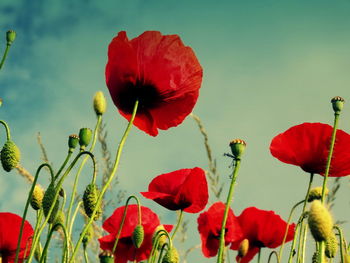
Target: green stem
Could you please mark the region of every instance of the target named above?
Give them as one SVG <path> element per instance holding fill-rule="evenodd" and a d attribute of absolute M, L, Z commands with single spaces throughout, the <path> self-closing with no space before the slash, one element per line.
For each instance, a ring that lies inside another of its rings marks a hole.
<path fill-rule="evenodd" d="M 84 201 L 79 201 L 75 210 L 72 217 L 71 222 L 69 226 L 68 233 L 72 233 L 72 231 L 75 220 L 76 217 L 80 207 L 83 202 Z"/>
<path fill-rule="evenodd" d="M 56 175 L 54 179 L 57 180 L 60 174 L 68 162 L 72 154 L 73 153 L 69 151 L 67 156 L 66 157 L 65 161 L 64 161 Z"/>
<path fill-rule="evenodd" d="M 277 263 L 280 263 L 279 256 L 279 255 L 274 249 L 269 255 L 268 259 L 268 263 L 270 263 L 270 261 L 272 257 L 272 255 L 275 255 L 276 257 Z"/>
<path fill-rule="evenodd" d="M 291 263 L 294 255 L 295 248 L 296 242 L 298 235 L 298 231 L 299 227 L 301 227 L 300 225 L 302 222 L 303 221 L 299 221 L 296 226 L 295 229 L 295 235 L 293 240 L 292 243 L 289 255 L 288 263 Z"/>
<path fill-rule="evenodd" d="M 33 240 L 33 244 L 32 242 L 33 247 L 35 247 L 41 234 L 49 219 L 54 208 L 54 204 L 55 204 L 57 200 L 59 195 L 59 191 L 62 186 L 64 180 L 69 173 L 72 169 L 78 160 L 82 155 L 89 155 L 93 160 L 93 154 L 89 152 L 80 152 L 75 158 L 73 161 L 67 169 L 63 176 L 60 179 L 56 187 L 56 191 L 53 199 L 52 204 L 49 211 L 47 216 L 44 222 L 39 229 L 37 237 L 34 239 Z M 30 255 L 27 261 L 27 263 L 29 263 L 31 262 L 33 257 L 34 251 L 32 250 Z M 94 170 L 94 173 L 96 173 L 96 170 Z"/>
<path fill-rule="evenodd" d="M 237 178 L 241 160 L 236 158 L 233 172 L 229 191 L 227 198 L 225 210 L 223 218 L 220 236 L 220 242 L 217 263 L 222 263 L 223 259 L 223 252 L 225 244 L 225 228 L 231 201 L 233 196 L 235 183 Z"/>
<path fill-rule="evenodd" d="M 330 168 L 331 162 L 332 157 L 335 143 L 337 127 L 338 127 L 339 117 L 340 113 L 338 112 L 335 113 L 333 129 L 330 145 L 328 157 L 326 165 L 326 168 L 324 176 L 322 192 L 322 198 L 321 200 L 323 204 L 324 202 L 325 196 L 325 192 L 327 184 L 328 176 Z"/>
<path fill-rule="evenodd" d="M 180 210 L 180 212 L 177 222 L 177 224 L 173 233 L 172 234 L 171 239 L 173 240 L 182 222 L 183 218 L 183 210 Z"/>
<path fill-rule="evenodd" d="M 60 223 L 56 223 L 51 229 L 49 233 L 49 235 L 47 239 L 44 247 L 43 252 L 41 256 L 40 261 L 39 263 L 42 263 L 46 257 L 47 256 L 47 252 L 50 242 L 52 235 L 56 229 L 56 228 L 60 226 L 62 229 L 64 233 L 65 237 L 65 242 L 67 242 L 67 233 L 66 229 L 64 225 Z M 67 254 L 69 253 L 68 251 Z"/>
<path fill-rule="evenodd" d="M 308 224 L 305 224 L 304 234 L 303 236 L 302 251 L 301 258 L 301 262 L 305 262 L 305 258 L 306 244 L 307 236 L 308 228 Z"/>
<path fill-rule="evenodd" d="M 93 212 L 88 222 L 85 226 L 80 237 L 75 246 L 72 257 L 71 256 L 70 262 L 73 262 L 83 238 L 84 237 L 94 218 L 98 208 L 99 208 L 103 197 L 106 191 L 111 183 L 118 168 L 122 150 L 129 133 L 132 125 L 135 118 L 138 106 L 138 99 L 135 103 L 134 109 L 127 127 L 122 138 L 118 147 L 118 148 L 114 165 L 111 173 L 99 196 L 96 203 L 96 207 Z"/>
<path fill-rule="evenodd" d="M 341 263 L 345 263 L 344 255 L 343 240 L 343 233 L 339 226 L 335 225 L 334 224 L 334 228 L 337 229 L 339 236 L 340 251 L 341 257 Z M 346 251 L 346 246 L 345 249 Z"/>
<path fill-rule="evenodd" d="M 28 209 L 36 183 L 40 172 L 43 167 L 48 167 L 52 177 L 53 173 L 52 169 L 50 165 L 46 163 L 44 163 L 39 166 L 37 170 L 27 199 L 23 215 L 18 239 L 16 251 L 15 263 L 17 263 L 19 258 L 20 245 L 22 240 L 23 230 L 26 217 Z"/>
<path fill-rule="evenodd" d="M 84 255 L 85 263 L 89 263 L 87 252 L 86 248 L 84 248 Z"/>
<path fill-rule="evenodd" d="M 69 206 L 66 218 L 67 225 L 71 224 L 70 223 L 70 217 L 72 209 L 74 203 L 74 199 L 76 194 L 76 191 L 78 183 L 79 177 L 84 166 L 86 162 L 88 157 L 87 157 L 85 158 L 84 158 L 78 169 L 78 170 L 75 176 L 74 184 L 73 185 L 73 189 L 71 194 Z M 93 152 L 94 149 L 96 144 L 98 131 L 99 129 L 100 123 L 101 125 L 102 116 L 99 115 L 97 119 L 97 122 L 95 128 L 92 142 L 91 146 L 89 150 L 91 152 Z M 71 232 L 68 233 L 68 234 L 70 238 Z"/>
<path fill-rule="evenodd" d="M 279 254 L 279 261 L 281 261 L 284 247 L 287 236 L 288 235 L 289 227 L 293 214 L 295 210 L 299 205 L 304 203 L 304 200 L 302 200 L 294 205 L 291 210 L 287 221 L 286 231 L 285 232 L 282 243 L 280 247 Z"/>
<path fill-rule="evenodd" d="M 126 201 L 125 205 L 121 222 L 119 226 L 118 233 L 117 233 L 115 241 L 113 247 L 112 252 L 114 255 L 117 246 L 122 229 L 123 228 L 126 216 L 129 202 L 131 199 L 135 199 L 137 203 L 138 207 L 138 224 L 142 225 L 141 216 L 141 208 L 139 200 L 136 196 L 129 196 L 127 200 Z"/>
<path fill-rule="evenodd" d="M 163 262 L 160 260 L 162 260 L 162 256 L 166 246 L 168 250 L 172 248 L 166 243 L 163 245 L 158 258 L 158 263 L 159 263 Z"/>
<path fill-rule="evenodd" d="M 0 119 L 0 123 L 5 127 L 7 139 L 8 140 L 12 139 L 11 138 L 10 130 L 8 125 L 5 121 L 1 120 Z"/>
<path fill-rule="evenodd" d="M 156 255 L 156 251 L 158 250 L 160 238 L 165 235 L 166 236 L 168 240 L 170 245 L 172 246 L 172 241 L 170 236 L 168 232 L 164 229 L 161 229 L 157 231 L 154 236 L 154 240 L 152 243 L 152 249 L 150 255 L 150 256 L 147 262 L 152 263 L 155 261 Z"/>
<path fill-rule="evenodd" d="M 9 51 L 11 45 L 9 44 L 7 44 L 6 48 L 1 61 L 0 64 L 0 69 L 2 68 L 7 57 L 7 55 Z"/>
<path fill-rule="evenodd" d="M 257 263 L 260 263 L 261 259 L 261 247 L 259 247 L 258 258 L 258 259 Z"/>
<path fill-rule="evenodd" d="M 318 263 L 323 263 L 324 261 L 325 247 L 325 243 L 326 242 L 322 241 L 320 243 L 319 241 L 318 254 Z"/>

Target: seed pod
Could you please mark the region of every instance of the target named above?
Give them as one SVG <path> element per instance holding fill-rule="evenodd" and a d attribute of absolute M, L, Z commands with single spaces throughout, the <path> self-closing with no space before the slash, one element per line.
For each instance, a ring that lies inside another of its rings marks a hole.
<path fill-rule="evenodd" d="M 7 45 L 11 45 L 14 41 L 16 37 L 16 32 L 13 30 L 8 30 L 6 34 Z"/>
<path fill-rule="evenodd" d="M 163 258 L 162 261 L 162 263 L 178 263 L 179 261 L 179 255 L 175 247 L 171 247 L 173 248 L 167 250 L 167 252 Z"/>
<path fill-rule="evenodd" d="M 90 142 L 92 137 L 92 133 L 91 129 L 87 128 L 81 128 L 79 134 L 79 143 L 82 149 L 83 149 L 87 146 L 88 146 Z"/>
<path fill-rule="evenodd" d="M 235 139 L 231 141 L 229 145 L 232 153 L 235 158 L 240 159 L 246 147 L 246 144 L 244 140 L 239 139 Z"/>
<path fill-rule="evenodd" d="M 106 100 L 104 95 L 102 91 L 97 91 L 95 95 L 93 101 L 93 105 L 96 115 L 103 115 L 105 113 L 106 109 Z"/>
<path fill-rule="evenodd" d="M 73 134 L 69 136 L 68 141 L 68 146 L 70 151 L 73 151 L 77 146 L 79 142 L 79 136 L 75 134 Z"/>
<path fill-rule="evenodd" d="M 333 109 L 335 113 L 341 113 L 339 112 L 343 109 L 344 103 L 344 99 L 342 97 L 338 96 L 337 96 L 333 98 L 332 99 L 331 101 Z"/>
<path fill-rule="evenodd" d="M 316 200 L 312 202 L 308 218 L 308 222 L 311 232 L 313 236 L 316 241 L 326 241 L 332 233 L 333 223 L 332 217 L 331 216 L 328 210 L 319 200 Z"/>
<path fill-rule="evenodd" d="M 20 151 L 19 149 L 13 141 L 9 140 L 4 144 L 4 145 L 1 151 L 1 157 L 0 155 L 2 165 L 4 170 L 8 172 L 9 172 L 18 165 L 18 164 L 20 160 Z"/>
<path fill-rule="evenodd" d="M 139 225 L 136 226 L 133 232 L 132 239 L 133 243 L 136 248 L 140 248 L 143 242 L 144 238 L 144 230 L 143 226 L 139 224 Z"/>
<path fill-rule="evenodd" d="M 241 258 L 245 256 L 246 256 L 247 253 L 249 249 L 249 240 L 247 239 L 245 239 L 240 243 L 238 253 L 238 257 L 242 257 Z"/>
<path fill-rule="evenodd" d="M 42 203 L 44 194 L 44 191 L 41 186 L 37 184 L 38 185 L 35 185 L 32 195 L 30 203 L 32 207 L 34 210 L 38 210 L 42 207 Z"/>
<path fill-rule="evenodd" d="M 335 236 L 333 232 L 326 241 L 325 244 L 325 255 L 329 258 L 334 258 L 337 252 L 338 248 L 338 244 L 336 236 Z"/>
<path fill-rule="evenodd" d="M 322 187 L 315 187 L 310 190 L 309 196 L 307 201 L 310 202 L 314 201 L 315 200 L 321 200 L 322 196 Z M 329 191 L 327 187 L 325 190 L 325 195 L 328 195 Z"/>
<path fill-rule="evenodd" d="M 100 263 L 114 263 L 114 256 L 111 251 L 106 250 L 104 251 L 99 255 Z"/>
<path fill-rule="evenodd" d="M 93 212 L 95 209 L 99 193 L 99 189 L 97 187 L 93 182 L 86 187 L 83 197 L 83 201 L 85 212 L 88 217 L 91 217 Z M 97 209 L 97 211 L 94 218 L 95 221 L 99 218 L 102 212 L 101 207 L 100 205 Z"/>
<path fill-rule="evenodd" d="M 54 183 L 50 183 L 50 184 L 45 192 L 43 199 L 42 206 L 43 204 L 43 210 L 45 217 L 47 217 L 50 209 L 53 204 L 53 202 L 55 194 L 55 188 Z M 55 204 L 50 217 L 48 221 L 49 223 L 53 223 L 55 220 L 59 207 L 59 201 L 58 198 Z"/>

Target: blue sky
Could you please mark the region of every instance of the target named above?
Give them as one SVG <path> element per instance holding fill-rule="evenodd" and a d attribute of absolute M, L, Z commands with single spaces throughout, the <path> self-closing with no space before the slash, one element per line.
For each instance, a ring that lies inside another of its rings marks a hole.
<path fill-rule="evenodd" d="M 232 207 L 237 215 L 246 207 L 253 206 L 268 210 L 274 210 L 285 219 L 292 205 L 303 198 L 308 178 L 299 168 L 280 163 L 270 155 L 268 146 L 274 136 L 294 125 L 304 122 L 317 122 L 332 123 L 331 98 L 338 95 L 349 101 L 350 34 L 350 1 L 216 1 L 116 1 L 106 1 L 2 0 L 0 4 L 0 26 L 3 36 L 8 29 L 14 29 L 18 36 L 10 51 L 6 64 L 0 73 L 0 96 L 4 101 L 0 117 L 9 123 L 14 139 L 22 150 L 22 164 L 33 173 L 41 161 L 39 148 L 36 142 L 36 134 L 40 132 L 49 155 L 57 168 L 66 155 L 66 139 L 69 134 L 78 132 L 80 126 L 94 127 L 95 118 L 91 106 L 92 95 L 98 90 L 103 90 L 108 97 L 104 76 L 108 44 L 119 31 L 125 30 L 131 39 L 146 30 L 158 30 L 165 34 L 179 34 L 186 45 L 192 46 L 205 71 L 200 96 L 194 112 L 201 117 L 209 135 L 214 154 L 217 158 L 222 181 L 228 181 L 230 160 L 222 156 L 224 152 L 228 152 L 228 142 L 234 138 L 242 138 L 248 142 Z M 152 178 L 159 174 L 182 168 L 199 166 L 207 169 L 207 162 L 201 137 L 193 120 L 187 118 L 181 126 L 160 133 L 158 137 L 152 138 L 134 128 L 127 143 L 120 169 L 120 186 L 126 188 L 130 194 L 144 191 Z M 28 187 L 14 171 L 9 174 L 0 171 L 0 210 L 21 213 L 24 202 L 23 190 Z M 110 98 L 105 118 L 108 128 L 110 148 L 115 149 L 126 122 L 119 115 Z M 345 220 L 349 214 L 349 180 L 344 178 L 334 214 L 340 220 Z M 346 103 L 340 124 L 343 130 L 350 132 L 350 112 Z M 172 223 L 171 213 L 153 204 L 146 199 L 143 204 L 151 207 Z M 91 178 L 82 178 L 81 191 Z M 188 216 L 196 230 L 196 216 Z M 0 48 L 5 48 L 5 39 L 0 37 Z M 192 244 L 198 242 L 198 236 L 195 230 L 195 237 L 191 239 Z M 0 132 L 0 141 L 5 138 L 4 132 Z M 193 260 L 200 254 L 194 253 Z"/>

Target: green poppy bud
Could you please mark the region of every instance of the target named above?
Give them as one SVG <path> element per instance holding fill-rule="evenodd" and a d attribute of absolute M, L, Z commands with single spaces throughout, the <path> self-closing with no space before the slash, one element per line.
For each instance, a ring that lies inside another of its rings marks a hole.
<path fill-rule="evenodd" d="M 82 240 L 82 241 L 84 248 L 86 248 L 90 240 L 93 238 L 94 234 L 94 230 L 91 224 L 88 229 L 87 230 L 87 231 Z"/>
<path fill-rule="evenodd" d="M 247 253 L 249 248 L 249 240 L 247 239 L 245 239 L 240 243 L 238 253 L 238 257 L 242 258 L 242 257 L 246 256 Z"/>
<path fill-rule="evenodd" d="M 337 96 L 333 98 L 332 99 L 331 101 L 333 109 L 335 113 L 341 113 L 339 112 L 343 109 L 344 103 L 344 99 L 342 97 L 338 96 Z"/>
<path fill-rule="evenodd" d="M 2 165 L 4 170 L 8 172 L 9 172 L 18 165 L 18 164 L 20 160 L 20 151 L 19 149 L 13 141 L 9 140 L 4 144 L 4 145 L 1 151 L 0 155 Z"/>
<path fill-rule="evenodd" d="M 144 238 L 144 230 L 143 226 L 139 224 L 139 225 L 136 226 L 133 232 L 132 239 L 133 243 L 136 248 L 140 248 L 143 242 Z"/>
<path fill-rule="evenodd" d="M 232 153 L 235 158 L 240 159 L 246 147 L 246 142 L 240 139 L 235 139 L 231 141 L 229 145 Z"/>
<path fill-rule="evenodd" d="M 106 109 L 106 100 L 104 95 L 102 91 L 97 91 L 95 95 L 93 101 L 93 105 L 96 115 L 103 115 L 105 113 Z"/>
<path fill-rule="evenodd" d="M 99 255 L 100 263 L 114 263 L 114 257 L 112 253 L 113 252 L 108 251 L 104 251 Z"/>
<path fill-rule="evenodd" d="M 315 200 L 321 200 L 322 196 L 322 187 L 315 187 L 310 190 L 309 196 L 307 201 L 310 202 L 314 201 Z M 329 191 L 327 187 L 325 190 L 325 195 L 328 195 Z"/>
<path fill-rule="evenodd" d="M 90 142 L 92 137 L 92 133 L 91 129 L 87 128 L 81 128 L 79 134 L 79 143 L 81 147 L 81 149 L 85 149 L 85 147 L 89 145 Z"/>
<path fill-rule="evenodd" d="M 332 234 L 333 222 L 331 215 L 328 210 L 319 200 L 316 200 L 312 202 L 309 213 L 308 220 L 309 227 L 311 232 L 313 236 L 316 241 L 326 241 L 330 236 Z"/>
<path fill-rule="evenodd" d="M 16 32 L 12 30 L 10 30 L 6 32 L 6 35 L 7 45 L 11 45 L 14 41 L 16 37 Z"/>
<path fill-rule="evenodd" d="M 50 209 L 53 204 L 53 202 L 55 194 L 55 188 L 54 183 L 50 183 L 50 184 L 45 192 L 43 199 L 42 206 L 43 206 L 43 210 L 45 217 L 47 217 L 49 213 Z M 55 221 L 56 216 L 59 209 L 59 201 L 58 198 L 55 204 L 50 217 L 48 221 L 50 223 L 54 223 Z"/>
<path fill-rule="evenodd" d="M 76 148 L 79 142 L 79 136 L 75 134 L 73 134 L 69 136 L 68 142 L 69 150 L 72 151 Z"/>
<path fill-rule="evenodd" d="M 41 186 L 37 184 L 38 185 L 35 185 L 32 195 L 30 203 L 32 207 L 34 210 L 38 210 L 42 207 L 42 203 L 44 194 L 44 191 Z"/>
<path fill-rule="evenodd" d="M 325 255 L 329 258 L 334 258 L 337 252 L 338 246 L 337 238 L 333 232 L 328 238 L 325 243 Z"/>
<path fill-rule="evenodd" d="M 86 215 L 89 217 L 91 217 L 94 210 L 95 210 L 98 197 L 99 193 L 99 190 L 95 184 L 91 183 L 86 188 L 84 192 L 83 198 L 83 202 Z M 102 212 L 101 207 L 102 206 L 99 206 L 95 215 L 94 220 L 97 220 L 100 216 Z"/>
<path fill-rule="evenodd" d="M 179 255 L 175 247 L 170 248 L 172 249 L 168 249 L 165 255 L 162 260 L 162 263 L 178 263 L 179 261 Z"/>

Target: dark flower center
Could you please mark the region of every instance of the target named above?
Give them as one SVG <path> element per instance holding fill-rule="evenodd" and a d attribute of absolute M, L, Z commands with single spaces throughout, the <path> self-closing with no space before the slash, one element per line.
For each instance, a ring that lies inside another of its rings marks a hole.
<path fill-rule="evenodd" d="M 259 247 L 265 247 L 264 243 L 258 240 L 256 240 L 252 242 L 252 246 Z"/>
<path fill-rule="evenodd" d="M 146 110 L 150 109 L 155 108 L 162 102 L 162 97 L 157 89 L 153 84 L 145 82 L 146 81 L 137 79 L 135 83 L 129 82 L 125 83 L 124 87 L 120 91 L 117 98 L 118 102 L 119 109 L 126 113 L 132 113 L 136 100 L 139 100 L 138 112 L 142 113 Z"/>

